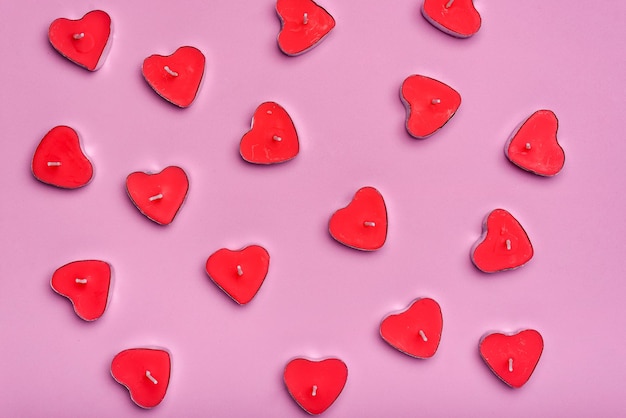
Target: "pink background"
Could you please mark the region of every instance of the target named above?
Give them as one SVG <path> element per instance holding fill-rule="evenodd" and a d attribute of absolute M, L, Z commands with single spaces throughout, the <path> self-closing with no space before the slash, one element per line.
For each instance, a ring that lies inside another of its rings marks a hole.
<path fill-rule="evenodd" d="M 275 41 L 280 25 L 272 0 L 242 1 L 223 0 L 151 1 L 1 1 L 0 7 L 2 165 L 0 296 L 0 416 L 257 417 L 306 416 L 283 388 L 282 371 L 289 358 L 339 356 L 349 365 L 346 388 L 325 417 L 500 416 L 615 416 L 626 412 L 623 388 L 626 314 L 624 269 L 625 99 L 626 4 L 612 0 L 599 5 L 561 0 L 475 1 L 484 21 L 481 31 L 471 39 L 458 40 L 436 30 L 419 14 L 420 0 L 322 2 L 338 23 L 334 31 L 316 48 L 294 59 L 281 54 Z M 28 167 L 41 136 L 58 123 L 76 128 L 97 171 L 91 185 L 76 191 L 61 190 L 36 182 Z M 560 119 L 559 139 L 566 152 L 566 168 L 556 178 L 541 178 L 522 171 L 505 160 L 502 147 L 515 126 L 540 107 L 552 109 Z M 121 349 L 145 345 L 167 347 L 173 355 L 172 379 L 165 401 L 149 413 L 139 409 L 109 374 L 110 360 Z M 480 234 L 483 217 L 497 206 L 511 211 L 525 227 L 535 247 L 535 258 L 519 270 L 490 275 L 482 274 L 470 263 L 469 250 Z M 261 168 L 242 161 L 237 148 L 258 103 L 274 99 L 289 111 L 300 134 L 301 152 L 293 162 Z M 47 26 L 57 17 L 77 18 L 96 7 L 108 11 L 114 23 L 114 40 L 109 57 L 100 71 L 92 74 L 62 58 L 47 42 Z M 379 252 L 363 253 L 338 245 L 326 231 L 331 213 L 347 204 L 357 189 L 368 184 L 381 190 L 389 211 L 389 240 Z M 430 360 L 411 359 L 390 347 L 378 336 L 379 320 L 418 297 L 434 297 L 443 309 L 444 329 L 438 353 Z M 157 96 L 142 79 L 139 65 L 150 53 L 169 54 L 184 43 L 198 47 L 207 57 L 205 79 L 194 105 L 181 111 Z M 404 129 L 405 110 L 398 93 L 404 77 L 416 73 L 433 76 L 459 90 L 464 103 L 449 124 L 428 140 L 413 140 Z M 542 332 L 546 348 L 532 379 L 520 390 L 511 390 L 490 372 L 478 355 L 478 339 L 489 330 L 513 331 L 529 327 Z M 91 324 L 74 315 L 70 303 L 49 289 L 52 272 L 68 261 L 100 257 L 115 268 L 112 295 L 105 316 Z M 191 181 L 189 197 L 172 225 L 161 227 L 141 216 L 125 194 L 124 177 L 136 170 L 157 171 L 173 163 L 186 169 Z M 250 305 L 238 307 L 204 273 L 205 258 L 220 247 L 239 248 L 252 243 L 264 245 L 272 255 L 269 276 Z"/>

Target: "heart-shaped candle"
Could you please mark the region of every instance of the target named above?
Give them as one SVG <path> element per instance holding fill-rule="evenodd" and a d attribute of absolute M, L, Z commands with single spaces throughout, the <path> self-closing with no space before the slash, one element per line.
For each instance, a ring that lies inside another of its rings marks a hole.
<path fill-rule="evenodd" d="M 60 18 L 53 21 L 50 25 L 48 35 L 51 45 L 62 55 L 71 61 L 91 71 L 99 69 L 105 61 L 111 42 L 111 18 L 105 11 L 95 10 L 87 13 L 81 19 L 75 20 Z"/>
<path fill-rule="evenodd" d="M 243 159 L 249 162 L 259 164 L 269 164 L 285 162 L 295 157 L 299 151 L 299 142 L 295 127 L 288 113 L 279 105 L 273 102 L 264 102 L 255 110 L 252 121 L 251 130 L 244 135 L 240 143 L 240 153 Z"/>
<path fill-rule="evenodd" d="M 542 353 L 544 345 L 542 336 L 538 331 L 531 329 L 527 329 L 511 335 L 507 335 L 500 333 L 494 333 L 484 336 L 479 343 L 479 348 L 480 354 L 487 365 L 500 379 L 508 385 L 514 388 L 519 388 L 527 382 L 533 373 Z"/>
<path fill-rule="evenodd" d="M 198 92 L 204 72 L 205 64 L 205 58 L 201 51 L 194 47 L 190 46 L 182 46 L 169 56 L 155 55 L 151 55 L 144 60 L 142 67 L 142 73 L 146 81 L 154 90 L 157 93 L 166 100 L 179 107 L 185 108 L 192 104 Z"/>
<path fill-rule="evenodd" d="M 133 348 L 122 351 L 115 356 L 111 364 L 111 373 L 114 379 L 128 389 L 132 400 L 139 406 L 147 409 L 157 406 L 165 396 L 169 383 L 171 371 L 171 362 L 170 355 L 166 350 L 149 348 Z"/>
<path fill-rule="evenodd" d="M 387 231 L 387 210 L 382 195 L 374 187 L 363 187 L 357 191 L 349 205 L 336 211 L 332 216 L 329 223 L 329 232 L 334 239 L 346 246 L 365 251 L 372 251 L 381 248 L 386 241 Z"/>
<path fill-rule="evenodd" d="M 553 176 L 560 172 L 564 165 L 565 157 L 564 152 L 557 140 L 558 121 L 556 116 L 551 110 L 538 110 L 525 120 L 511 136 L 505 145 L 505 154 L 510 161 L 524 170 L 543 176 Z"/>
<path fill-rule="evenodd" d="M 430 297 L 414 300 L 407 309 L 401 312 L 389 315 L 382 320 L 380 327 L 380 335 L 385 341 L 398 350 L 410 356 L 418 358 L 431 358 L 437 350 L 441 337 L 443 321 L 440 305 Z"/>
<path fill-rule="evenodd" d="M 477 32 L 481 26 L 481 16 L 475 8 L 472 0 L 424 0 L 422 11 L 423 16 L 435 27 L 446 33 L 459 38 L 466 38 L 471 36 Z"/>
<path fill-rule="evenodd" d="M 251 245 L 239 250 L 235 251 L 223 248 L 215 252 L 207 259 L 206 266 L 206 272 L 214 283 L 236 302 L 241 305 L 246 304 L 252 300 L 262 285 L 268 272 L 270 259 L 269 254 L 264 248 L 258 245 Z"/>
<path fill-rule="evenodd" d="M 335 26 L 335 21 L 331 15 L 323 8 L 311 0 L 277 0 L 276 7 L 277 13 L 281 20 L 282 27 L 278 37 L 278 44 L 281 51 L 287 55 L 294 56 L 298 55 L 317 45 Z"/>
<path fill-rule="evenodd" d="M 41 182 L 62 188 L 73 189 L 85 186 L 93 178 L 93 166 L 82 150 L 79 137 L 75 130 L 67 126 L 56 126 L 47 133 L 40 142 L 34 154 L 31 167 L 34 176 Z"/>
<path fill-rule="evenodd" d="M 303 358 L 297 358 L 290 361 L 284 369 L 284 381 L 289 393 L 299 406 L 310 414 L 315 415 L 321 414 L 333 404 L 343 390 L 347 380 L 348 372 L 346 364 L 340 359 L 332 358 L 316 361 Z"/>
<path fill-rule="evenodd" d="M 111 278 L 111 269 L 109 264 L 100 260 L 82 260 L 69 263 L 57 269 L 52 276 L 50 284 L 53 290 L 59 294 L 68 298 L 72 303 L 76 314 L 82 319 L 86 321 L 93 321 L 101 317 L 106 309 L 109 293 Z"/>
<path fill-rule="evenodd" d="M 141 172 L 135 172 L 130 174 L 126 180 L 126 187 L 128 195 L 135 206 L 149 219 L 159 224 L 164 225 L 171 223 L 185 200 L 189 186 L 187 175 L 182 168 L 175 166 L 168 166 L 159 173 L 153 174 Z"/>
<path fill-rule="evenodd" d="M 512 269 L 522 266 L 532 258 L 534 251 L 527 234 L 520 224 L 508 211 L 501 209 L 494 209 L 486 218 L 483 225 L 483 233 L 481 237 L 472 249 L 471 256 L 473 262 L 477 268 L 484 272 L 489 273 Z"/>
<path fill-rule="evenodd" d="M 407 113 L 406 122 L 406 129 L 414 138 L 425 138 L 433 134 L 447 123 L 454 115 L 458 109 L 461 103 L 461 97 L 459 93 L 449 86 L 437 80 L 421 75 L 412 75 L 403 81 L 401 89 L 401 98 L 406 108 Z"/>

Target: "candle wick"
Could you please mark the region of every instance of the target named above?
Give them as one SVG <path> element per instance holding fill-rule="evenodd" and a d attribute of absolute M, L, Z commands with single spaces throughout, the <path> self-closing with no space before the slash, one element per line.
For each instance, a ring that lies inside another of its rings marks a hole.
<path fill-rule="evenodd" d="M 509 372 L 513 372 L 513 360 L 514 359 L 510 358 L 508 360 L 508 368 Z"/>
<path fill-rule="evenodd" d="M 76 283 L 81 284 L 85 284 L 87 283 L 87 279 L 76 278 L 75 281 Z"/>
<path fill-rule="evenodd" d="M 304 25 L 308 24 L 308 13 L 304 13 L 303 19 L 303 23 Z"/>
<path fill-rule="evenodd" d="M 531 148 L 531 144 L 530 143 L 526 143 L 525 145 L 525 149 L 528 150 L 532 149 Z"/>
<path fill-rule="evenodd" d="M 419 330 L 419 334 L 424 342 L 427 342 L 428 340 L 428 339 L 425 334 L 423 330 Z"/>
<path fill-rule="evenodd" d="M 73 34 L 73 39 L 78 40 L 82 39 L 85 35 L 85 33 L 81 32 L 82 33 L 77 33 Z"/>
<path fill-rule="evenodd" d="M 147 370 L 145 373 L 146 377 L 154 384 L 158 384 L 158 381 L 152 376 L 150 371 Z"/>
<path fill-rule="evenodd" d="M 431 100 L 431 104 L 435 105 L 436 104 L 440 104 L 441 102 L 442 101 L 438 98 L 433 99 Z"/>
<path fill-rule="evenodd" d="M 362 224 L 365 226 L 370 227 L 374 227 L 376 226 L 375 222 L 370 221 L 366 221 Z"/>
<path fill-rule="evenodd" d="M 272 139 L 275 141 L 279 142 L 283 140 L 282 139 L 280 136 L 274 135 Z"/>
<path fill-rule="evenodd" d="M 169 74 L 174 77 L 177 77 L 179 74 L 176 72 L 170 69 L 170 67 L 166 65 L 165 67 L 164 65 L 164 70 Z"/>
<path fill-rule="evenodd" d="M 162 193 L 159 193 L 159 194 L 152 196 L 149 198 L 149 201 L 153 201 L 161 199 L 164 197 Z"/>
<path fill-rule="evenodd" d="M 61 162 L 47 162 L 47 166 L 50 167 L 56 167 L 61 166 Z"/>
<path fill-rule="evenodd" d="M 506 248 L 509 252 L 511 249 L 511 240 L 509 239 L 508 238 L 505 242 L 506 246 Z"/>
<path fill-rule="evenodd" d="M 242 277 L 244 273 L 242 268 L 241 265 L 237 265 L 237 272 L 238 276 Z"/>
<path fill-rule="evenodd" d="M 317 394 L 317 389 L 318 389 L 317 385 L 313 385 L 312 390 L 312 396 L 314 396 L 314 398 Z"/>
<path fill-rule="evenodd" d="M 447 9 L 454 3 L 454 0 L 449 0 L 445 6 L 446 10 Z"/>

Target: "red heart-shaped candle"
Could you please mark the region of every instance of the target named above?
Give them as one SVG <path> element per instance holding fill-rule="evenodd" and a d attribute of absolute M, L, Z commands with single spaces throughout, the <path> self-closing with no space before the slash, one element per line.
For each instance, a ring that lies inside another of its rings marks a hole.
<path fill-rule="evenodd" d="M 518 388 L 524 385 L 530 378 L 540 358 L 544 346 L 543 339 L 540 333 L 532 329 L 526 329 L 512 335 L 507 335 L 500 333 L 494 333 L 484 336 L 479 343 L 479 350 L 483 359 L 490 369 L 504 382 L 508 385 L 514 388 Z"/>
<path fill-rule="evenodd" d="M 475 8 L 472 0 L 425 0 L 423 4 L 422 11 L 423 16 L 435 27 L 446 33 L 459 38 L 466 38 L 471 36 L 477 32 L 481 26 L 481 16 Z"/>
<path fill-rule="evenodd" d="M 401 312 L 389 315 L 382 320 L 380 327 L 380 335 L 385 341 L 398 350 L 410 356 L 418 358 L 431 358 L 437 350 L 441 337 L 443 322 L 440 306 L 435 300 L 428 298 L 414 300 L 407 309 Z"/>
<path fill-rule="evenodd" d="M 40 142 L 34 154 L 31 167 L 34 176 L 41 182 L 62 188 L 73 189 L 85 186 L 93 178 L 93 166 L 82 150 L 79 137 L 75 130 L 67 126 L 56 126 L 47 133 Z"/>
<path fill-rule="evenodd" d="M 106 309 L 109 293 L 111 278 L 111 269 L 109 264 L 100 260 L 82 260 L 69 263 L 57 269 L 52 276 L 50 284 L 53 290 L 59 294 L 66 297 L 72 302 L 74 310 L 79 317 L 86 321 L 93 321 L 101 317 Z"/>
<path fill-rule="evenodd" d="M 251 301 L 258 291 L 263 283 L 268 272 L 270 259 L 269 254 L 264 248 L 258 245 L 251 245 L 239 250 L 231 250 L 224 248 L 217 251 L 208 258 L 206 264 L 206 272 L 214 283 L 236 302 L 241 305 L 246 304 Z"/>
<path fill-rule="evenodd" d="M 522 266 L 532 258 L 534 251 L 527 234 L 518 221 L 508 212 L 502 209 L 494 209 L 486 218 L 483 225 L 483 233 L 481 237 L 472 249 L 472 260 L 476 267 L 482 271 L 488 273 L 512 269 Z"/>
<path fill-rule="evenodd" d="M 276 7 L 277 13 L 281 20 L 282 28 L 278 35 L 278 44 L 281 51 L 287 55 L 294 56 L 302 53 L 317 45 L 335 26 L 335 20 L 326 10 L 311 0 L 277 0 Z"/>
<path fill-rule="evenodd" d="M 449 86 L 437 80 L 421 75 L 412 75 L 403 81 L 401 89 L 401 98 L 406 108 L 407 113 L 406 122 L 406 129 L 414 138 L 425 138 L 433 134 L 447 123 L 457 111 L 461 103 L 461 97 L 459 93 Z"/>
<path fill-rule="evenodd" d="M 91 71 L 99 69 L 104 62 L 111 42 L 111 18 L 105 11 L 95 10 L 87 13 L 81 19 L 75 20 L 60 18 L 53 21 L 50 25 L 48 35 L 51 45 L 62 55 L 71 61 Z"/>
<path fill-rule="evenodd" d="M 194 47 L 190 46 L 182 46 L 169 56 L 155 55 L 151 55 L 144 60 L 142 67 L 142 73 L 146 81 L 154 90 L 157 93 L 166 100 L 179 107 L 185 108 L 192 104 L 198 92 L 204 72 L 205 64 L 205 58 L 201 51 Z"/>
<path fill-rule="evenodd" d="M 511 136 L 505 145 L 505 154 L 510 161 L 524 170 L 543 176 L 553 176 L 560 172 L 564 165 L 565 157 L 564 152 L 557 140 L 558 121 L 556 116 L 551 110 L 538 110 L 525 120 Z"/>
<path fill-rule="evenodd" d="M 299 151 L 299 142 L 295 127 L 289 115 L 281 106 L 274 102 L 265 102 L 258 106 L 253 115 L 251 130 L 244 135 L 240 143 L 240 153 L 243 159 L 249 162 L 259 164 L 269 164 L 285 162 L 295 157 Z"/>
<path fill-rule="evenodd" d="M 284 381 L 289 393 L 299 406 L 310 414 L 315 415 L 321 414 L 333 404 L 343 390 L 347 380 L 348 372 L 346 364 L 340 359 L 332 358 L 316 361 L 303 358 L 297 358 L 290 361 L 284 369 Z"/>
<path fill-rule="evenodd" d="M 374 187 L 363 187 L 357 191 L 349 205 L 336 211 L 332 216 L 329 223 L 329 231 L 332 237 L 339 242 L 349 247 L 366 251 L 376 250 L 382 247 L 386 240 L 387 232 L 387 210 L 382 195 Z"/>
<path fill-rule="evenodd" d="M 135 206 L 149 219 L 159 224 L 164 225 L 171 223 L 185 200 L 189 186 L 187 175 L 182 168 L 175 166 L 168 166 L 159 173 L 153 174 L 141 172 L 134 172 L 129 175 L 126 180 L 126 187 L 128 195 Z"/>
<path fill-rule="evenodd" d="M 156 406 L 164 399 L 169 384 L 171 369 L 171 362 L 170 355 L 166 350 L 149 348 L 133 348 L 122 351 L 115 356 L 111 364 L 111 373 L 114 379 L 128 389 L 132 400 L 139 406 L 148 409 Z"/>

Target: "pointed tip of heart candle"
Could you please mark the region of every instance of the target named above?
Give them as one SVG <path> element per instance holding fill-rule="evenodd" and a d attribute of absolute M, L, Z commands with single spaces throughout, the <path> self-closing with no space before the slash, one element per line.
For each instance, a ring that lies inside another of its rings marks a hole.
<path fill-rule="evenodd" d="M 557 140 L 558 120 L 553 111 L 543 109 L 535 112 L 520 124 L 509 137 L 505 145 L 505 154 L 511 163 L 528 172 L 545 177 L 553 177 L 563 169 L 565 161 L 565 152 Z"/>
<path fill-rule="evenodd" d="M 488 214 L 483 223 L 483 233 L 471 249 L 471 260 L 478 269 L 486 273 L 492 273 L 515 269 L 526 264 L 534 256 L 534 249 L 526 232 L 517 219 L 507 211 L 503 209 L 495 209 Z"/>
<path fill-rule="evenodd" d="M 288 0 L 277 0 L 276 5 L 276 11 L 281 21 L 281 29 L 277 37 L 277 41 L 279 48 L 285 55 L 292 56 L 297 56 L 308 51 L 319 44 L 324 39 L 325 39 L 335 26 L 335 20 L 327 11 L 312 0 L 302 0 L 298 1 Z"/>
<path fill-rule="evenodd" d="M 53 48 L 63 56 L 72 62 L 90 71 L 96 71 L 103 65 L 111 45 L 112 39 L 111 34 L 112 30 L 111 19 L 107 13 L 101 10 L 94 10 L 85 14 L 82 18 L 75 20 L 60 18 L 53 21 L 50 25 L 48 32 L 48 39 Z"/>
<path fill-rule="evenodd" d="M 477 33 L 482 25 L 482 19 L 479 13 L 474 6 L 472 0 L 424 0 L 421 10 L 423 17 L 436 28 L 449 35 L 459 38 L 467 38 Z"/>
<path fill-rule="evenodd" d="M 484 361 L 492 372 L 502 381 L 512 388 L 519 388 L 526 384 L 535 370 L 543 351 L 544 345 L 543 338 L 539 332 L 533 329 L 526 329 L 513 333 L 508 334 L 497 332 L 485 334 L 479 341 L 479 352 Z"/>

